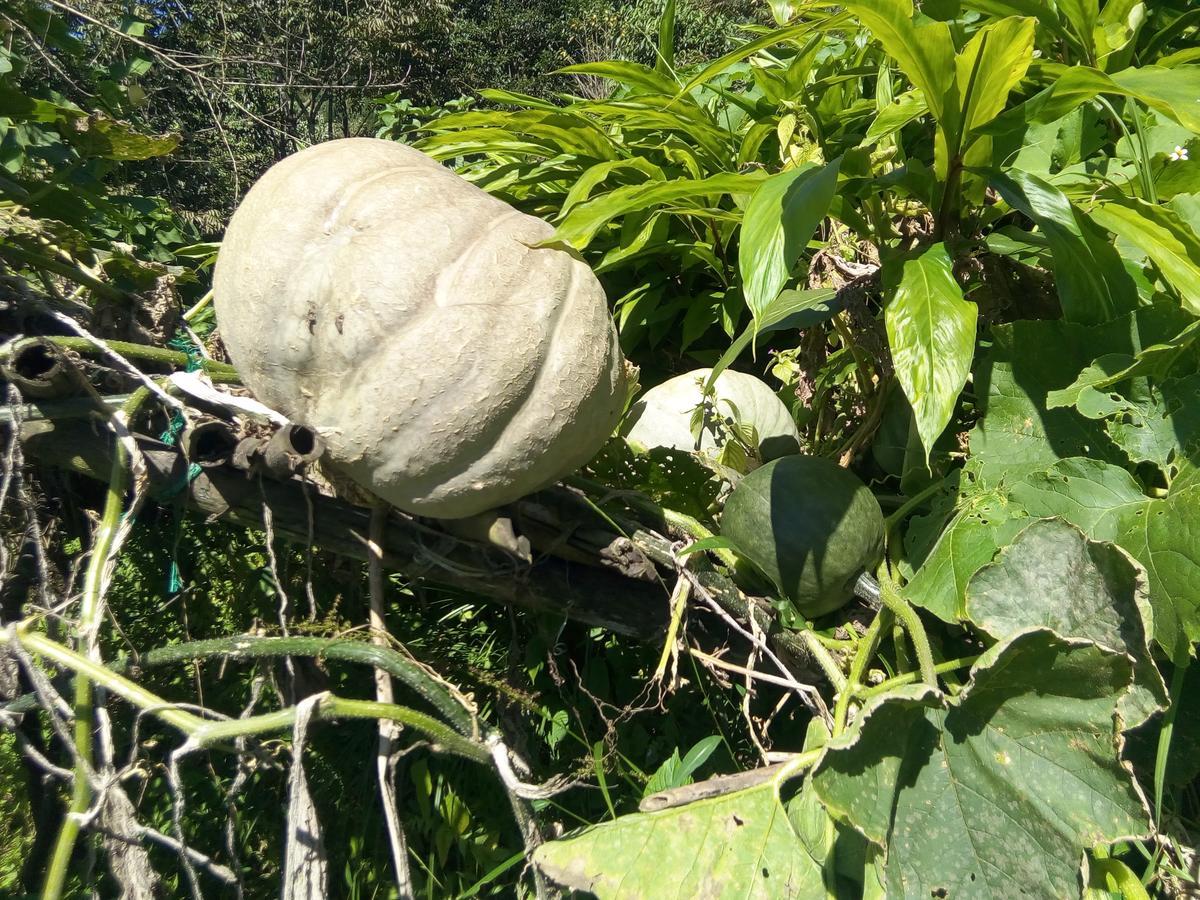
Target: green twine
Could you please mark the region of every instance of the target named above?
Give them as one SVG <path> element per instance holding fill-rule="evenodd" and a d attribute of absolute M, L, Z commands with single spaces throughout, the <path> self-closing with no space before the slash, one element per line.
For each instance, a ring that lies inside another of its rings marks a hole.
<path fill-rule="evenodd" d="M 170 349 L 184 353 L 188 359 L 184 370 L 190 372 L 202 369 L 203 357 L 199 348 L 185 329 L 180 328 L 167 344 Z M 168 594 L 175 594 L 182 590 L 183 583 L 177 559 L 177 552 L 182 532 L 182 519 L 177 508 L 175 534 L 167 582 Z M 182 493 L 187 487 L 202 471 L 198 464 L 190 463 L 184 476 L 161 492 L 160 496 L 164 499 L 173 498 Z M 171 414 L 168 426 L 160 436 L 162 442 L 171 446 L 176 446 L 186 424 L 182 413 L 177 410 Z"/>

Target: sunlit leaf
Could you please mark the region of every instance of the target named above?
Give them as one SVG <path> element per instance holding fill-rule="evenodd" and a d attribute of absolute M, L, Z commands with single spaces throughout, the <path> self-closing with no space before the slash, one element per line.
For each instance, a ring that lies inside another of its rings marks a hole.
<path fill-rule="evenodd" d="M 918 25 L 913 22 L 914 10 L 912 0 L 851 0 L 844 4 L 846 9 L 860 19 L 878 40 L 916 87 L 922 91 L 928 107 L 936 119 L 942 120 L 946 112 L 946 98 L 955 78 L 954 47 L 948 25 L 940 22 Z"/>
<path fill-rule="evenodd" d="M 541 845 L 534 853 L 534 864 L 553 881 L 572 889 L 586 892 L 599 899 L 661 896 L 721 898 L 763 898 L 824 896 L 822 869 L 824 860 L 798 838 L 780 796 L 780 785 L 770 782 L 757 787 L 656 812 L 632 814 Z"/>
<path fill-rule="evenodd" d="M 921 689 L 888 698 L 865 710 L 861 724 L 844 737 L 832 739 L 813 781 L 819 795 L 836 817 L 850 823 L 886 850 L 887 896 L 899 898 L 1024 896 L 1052 899 L 1079 895 L 1082 853 L 1093 846 L 1149 832 L 1147 807 L 1120 759 L 1113 712 L 1131 680 L 1128 657 L 1089 643 L 1067 642 L 1047 631 L 1023 632 L 987 651 L 974 666 L 969 683 L 951 700 Z"/>
<path fill-rule="evenodd" d="M 739 266 L 747 305 L 756 322 L 760 319 L 767 304 L 777 296 L 787 281 L 799 257 L 827 212 L 837 184 L 840 160 L 835 160 L 825 166 L 790 170 L 770 177 L 760 185 L 750 200 L 743 218 L 739 255 Z"/>
<path fill-rule="evenodd" d="M 1109 196 L 1091 211 L 1091 217 L 1097 223 L 1135 246 L 1149 257 L 1179 294 L 1186 306 L 1195 314 L 1200 315 L 1200 237 L 1170 208 L 1132 198 Z M 1200 106 L 1200 97 L 1196 97 L 1196 105 Z"/>
<path fill-rule="evenodd" d="M 594 238 L 599 230 L 614 219 L 634 211 L 674 202 L 717 197 L 724 194 L 752 194 L 766 177 L 760 173 L 737 174 L 724 173 L 700 179 L 682 179 L 621 187 L 580 204 L 573 209 L 558 226 L 555 238 L 583 250 Z"/>
<path fill-rule="evenodd" d="M 967 619 L 994 638 L 1005 639 L 1032 628 L 1048 628 L 1064 638 L 1084 638 L 1110 649 L 1126 652 L 1134 661 L 1135 686 L 1118 703 L 1125 728 L 1136 727 L 1160 709 L 1166 700 L 1166 687 L 1149 651 L 1148 635 L 1151 618 L 1145 572 L 1128 555 L 1109 543 L 1089 541 L 1079 529 L 1060 519 L 1035 519 L 1002 550 L 994 562 L 974 574 L 967 588 L 965 610 Z"/>
<path fill-rule="evenodd" d="M 897 376 L 913 409 L 917 427 L 927 459 L 934 444 L 951 419 L 960 392 L 966 380 L 974 354 L 977 319 L 977 305 L 964 299 L 953 272 L 953 265 L 944 245 L 939 243 L 932 246 L 920 256 L 905 263 L 899 287 L 885 309 L 886 329 Z"/>
<path fill-rule="evenodd" d="M 661 69 L 653 69 L 635 62 L 620 60 L 604 60 L 570 65 L 558 70 L 558 74 L 588 75 L 602 77 L 618 83 L 654 92 L 663 93 L 674 97 L 679 85 Z"/>

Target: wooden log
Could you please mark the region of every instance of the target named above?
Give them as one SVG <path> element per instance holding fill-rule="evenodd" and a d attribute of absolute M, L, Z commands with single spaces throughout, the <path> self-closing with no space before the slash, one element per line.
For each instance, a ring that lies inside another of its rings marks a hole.
<path fill-rule="evenodd" d="M 633 565 L 640 577 L 626 577 L 618 569 L 573 562 L 554 556 L 539 556 L 529 565 L 500 550 L 457 538 L 393 509 L 384 534 L 383 561 L 391 570 L 467 593 L 481 600 L 504 604 L 604 628 L 641 640 L 655 640 L 665 629 L 668 616 L 668 594 L 656 580 L 648 580 L 640 567 L 626 559 L 613 565 Z M 146 462 L 151 496 L 161 498 L 181 497 L 188 508 L 212 518 L 222 518 L 255 528 L 263 527 L 262 505 L 271 507 L 275 536 L 300 544 L 307 543 L 338 554 L 365 561 L 370 509 L 322 495 L 299 479 L 278 481 L 225 466 L 205 468 L 189 481 L 187 462 L 179 451 L 152 438 L 137 437 Z M 28 460 L 107 481 L 111 470 L 112 440 L 104 426 L 83 420 L 43 420 L 24 422 L 21 427 L 22 448 Z M 590 543 L 604 543 L 589 533 Z M 309 534 L 310 500 L 312 529 Z"/>

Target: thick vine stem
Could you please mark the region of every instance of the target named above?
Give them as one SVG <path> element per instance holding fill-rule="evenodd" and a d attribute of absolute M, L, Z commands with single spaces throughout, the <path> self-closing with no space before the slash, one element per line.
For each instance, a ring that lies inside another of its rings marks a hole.
<path fill-rule="evenodd" d="M 881 601 L 895 616 L 898 621 L 908 634 L 916 654 L 922 681 L 936 690 L 938 686 L 937 675 L 928 637 L 916 611 L 900 594 L 897 586 L 887 569 L 886 561 L 879 569 L 880 597 Z"/>
<path fill-rule="evenodd" d="M 28 651 L 39 655 L 107 690 L 187 735 L 189 750 L 224 744 L 238 737 L 289 730 L 294 723 L 297 713 L 296 706 L 247 718 L 212 721 L 183 710 L 132 681 L 31 629 L 29 622 L 13 627 L 17 641 Z M 388 719 L 408 726 L 419 732 L 439 750 L 490 766 L 492 756 L 484 743 L 459 734 L 438 719 L 403 706 L 346 698 L 325 693 L 313 711 L 313 720 L 324 721 L 348 718 Z"/>
<path fill-rule="evenodd" d="M 278 637 L 264 637 L 252 635 L 238 635 L 230 637 L 195 641 L 153 649 L 135 660 L 141 667 L 153 667 L 186 661 L 222 657 L 241 659 L 294 656 L 344 661 L 374 667 L 394 677 L 432 706 L 462 735 L 476 740 L 479 736 L 479 728 L 472 712 L 442 683 L 411 658 L 392 648 L 375 645 L 362 640 L 300 636 Z"/>
<path fill-rule="evenodd" d="M 105 342 L 111 350 L 127 358 L 183 367 L 190 361 L 186 353 L 159 347 L 117 340 L 110 340 Z M 83 337 L 61 336 L 46 336 L 39 339 L 55 344 L 60 348 L 82 354 L 99 354 L 101 351 L 95 343 Z M 206 374 L 216 383 L 240 384 L 241 379 L 234 367 L 225 363 L 209 359 L 203 359 L 201 365 Z"/>
<path fill-rule="evenodd" d="M 861 700 L 866 700 L 892 691 L 899 687 L 923 681 L 919 672 L 905 672 L 870 687 L 862 688 L 857 691 L 857 697 Z M 937 664 L 934 668 L 936 674 L 940 675 L 952 673 L 971 666 L 979 659 L 978 655 L 958 658 Z"/>
<path fill-rule="evenodd" d="M 848 720 L 849 706 L 851 700 L 858 690 L 868 666 L 876 651 L 882 635 L 896 620 L 890 608 L 884 607 L 879 611 L 861 640 L 857 651 L 852 661 L 845 688 L 838 694 L 835 706 L 833 735 L 837 736 L 844 731 Z"/>
<path fill-rule="evenodd" d="M 118 431 L 111 472 L 102 518 L 97 528 L 85 577 L 76 630 L 85 655 L 92 658 L 104 608 L 104 596 L 112 564 L 111 556 L 122 539 L 122 517 L 134 510 L 125 511 L 125 494 L 130 481 L 131 456 L 129 452 L 132 441 L 125 427 L 150 394 L 145 388 L 138 388 L 115 416 L 114 428 Z M 62 896 L 71 857 L 80 832 L 82 818 L 92 802 L 93 792 L 88 773 L 94 762 L 92 731 L 95 723 L 92 682 L 86 674 L 77 671 L 74 686 L 74 741 L 77 755 L 71 800 L 61 826 L 43 885 L 42 900 L 58 900 Z"/>

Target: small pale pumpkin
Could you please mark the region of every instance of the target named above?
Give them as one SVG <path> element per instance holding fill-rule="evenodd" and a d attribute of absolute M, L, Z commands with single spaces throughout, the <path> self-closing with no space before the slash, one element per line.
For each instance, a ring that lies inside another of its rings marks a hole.
<path fill-rule="evenodd" d="M 712 370 L 704 367 L 672 378 L 646 392 L 630 409 L 622 426 L 623 435 L 631 442 L 648 449 L 663 447 L 699 452 L 714 457 L 719 454 L 727 427 L 722 420 L 731 419 L 740 424 L 753 426 L 757 439 L 759 460 L 766 461 L 785 455 L 799 452 L 799 433 L 790 412 L 768 385 L 754 376 L 727 369 L 718 374 L 697 439 L 692 430 L 693 414 L 704 399 L 703 387 Z"/>
<path fill-rule="evenodd" d="M 590 459 L 612 431 L 624 401 L 623 366 L 603 290 L 586 264 L 562 249 L 535 246 L 552 235 L 552 227 L 492 197 L 414 149 L 382 139 L 346 139 L 314 146 L 277 163 L 252 188 L 230 222 L 216 266 L 213 293 L 221 336 L 242 377 L 260 400 L 323 434 L 332 466 L 386 501 L 411 512 L 442 518 L 464 517 L 500 505 L 551 483 Z"/>

